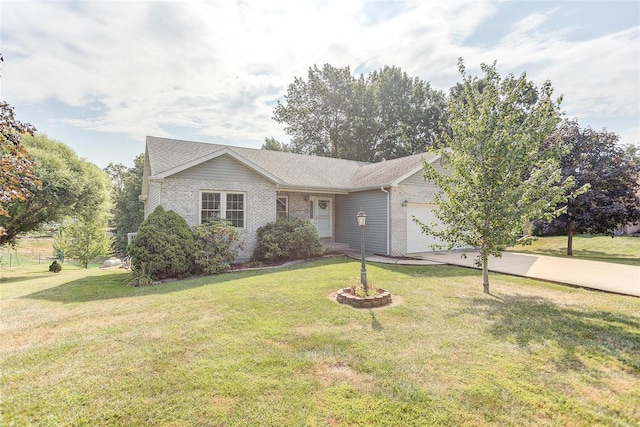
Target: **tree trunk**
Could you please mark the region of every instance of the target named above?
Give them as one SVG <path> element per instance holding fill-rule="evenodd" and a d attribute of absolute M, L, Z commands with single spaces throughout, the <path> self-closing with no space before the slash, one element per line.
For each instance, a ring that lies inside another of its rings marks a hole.
<path fill-rule="evenodd" d="M 568 224 L 567 235 L 568 235 L 567 246 L 567 250 L 566 254 L 569 256 L 573 256 L 572 246 L 574 230 L 574 223 L 571 219 Z"/>
<path fill-rule="evenodd" d="M 488 256 L 486 255 L 482 255 L 483 280 L 483 292 L 487 294 L 490 294 L 489 290 L 489 286 L 488 265 Z"/>

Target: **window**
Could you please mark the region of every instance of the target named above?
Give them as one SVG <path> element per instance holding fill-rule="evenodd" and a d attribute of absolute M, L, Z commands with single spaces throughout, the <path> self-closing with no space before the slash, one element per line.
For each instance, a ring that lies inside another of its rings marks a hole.
<path fill-rule="evenodd" d="M 215 220 L 224 219 L 228 221 L 234 226 L 238 228 L 244 228 L 245 224 L 245 205 L 244 201 L 245 197 L 245 193 L 219 192 L 201 192 L 201 224 L 211 219 Z"/>
<path fill-rule="evenodd" d="M 221 193 L 202 193 L 202 204 L 201 219 L 201 223 L 203 223 L 210 219 L 217 220 L 221 218 Z"/>
<path fill-rule="evenodd" d="M 244 228 L 244 194 L 232 193 L 228 193 L 226 196 L 227 205 L 226 203 L 226 219 L 231 222 L 232 225 L 239 228 Z"/>
<path fill-rule="evenodd" d="M 286 196 L 278 196 L 276 200 L 276 212 L 277 218 L 286 218 L 288 215 L 288 197 Z"/>

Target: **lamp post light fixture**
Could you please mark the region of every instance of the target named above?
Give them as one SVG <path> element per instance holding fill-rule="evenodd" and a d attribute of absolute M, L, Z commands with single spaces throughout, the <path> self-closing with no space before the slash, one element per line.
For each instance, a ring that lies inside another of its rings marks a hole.
<path fill-rule="evenodd" d="M 361 282 L 364 288 L 365 294 L 368 294 L 368 289 L 366 268 L 365 261 L 365 254 L 364 233 L 364 229 L 366 221 L 366 215 L 361 208 L 357 215 L 357 219 L 361 232 Z"/>

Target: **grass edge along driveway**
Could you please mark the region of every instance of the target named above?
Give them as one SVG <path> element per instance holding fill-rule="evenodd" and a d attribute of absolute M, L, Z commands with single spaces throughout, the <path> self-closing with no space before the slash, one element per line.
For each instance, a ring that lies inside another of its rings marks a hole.
<path fill-rule="evenodd" d="M 330 258 L 272 271 L 241 272 L 167 283 L 145 289 L 124 286 L 124 274 L 118 271 L 68 269 L 57 275 L 39 271 L 37 266 L 5 272 L 0 282 L 2 310 L 0 331 L 2 422 L 6 425 L 132 425 L 211 426 L 500 425 L 638 425 L 640 415 L 640 299 L 570 288 L 508 276 L 492 275 L 492 295 L 483 295 L 479 271 L 447 266 L 410 266 L 368 265 L 369 281 L 394 293 L 401 302 L 384 309 L 358 310 L 332 302 L 327 296 L 359 274 L 359 262 L 341 258 Z"/>
<path fill-rule="evenodd" d="M 566 256 L 567 240 L 567 236 L 559 236 L 539 237 L 534 240 L 531 245 L 519 245 L 511 247 L 507 250 L 511 252 L 551 256 L 565 258 L 581 259 L 614 263 L 640 266 L 640 237 L 634 236 L 615 236 L 575 235 L 573 243 L 573 256 Z"/>

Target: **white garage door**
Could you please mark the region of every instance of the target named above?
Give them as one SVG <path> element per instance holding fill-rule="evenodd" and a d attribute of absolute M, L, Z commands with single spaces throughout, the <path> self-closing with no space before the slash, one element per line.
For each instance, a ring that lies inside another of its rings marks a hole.
<path fill-rule="evenodd" d="M 430 247 L 430 244 L 442 242 L 440 240 L 435 238 L 434 236 L 425 234 L 413 220 L 412 217 L 414 216 L 423 223 L 430 224 L 438 221 L 432 211 L 437 205 L 427 204 L 407 204 L 407 253 L 415 253 L 433 251 L 434 249 Z"/>

